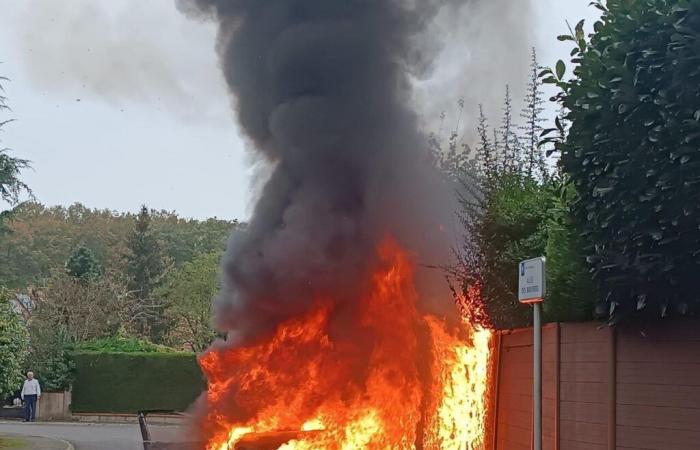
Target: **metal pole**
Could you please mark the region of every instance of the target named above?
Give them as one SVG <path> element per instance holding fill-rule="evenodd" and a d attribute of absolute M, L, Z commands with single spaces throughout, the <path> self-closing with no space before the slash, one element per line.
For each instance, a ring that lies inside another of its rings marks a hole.
<path fill-rule="evenodd" d="M 533 344 L 533 414 L 533 437 L 534 441 L 533 446 L 534 450 L 542 450 L 542 374 L 541 370 L 542 366 L 541 362 L 542 354 L 542 344 L 541 333 L 542 329 L 541 320 L 541 303 L 537 302 L 533 304 L 534 309 L 533 314 L 533 335 L 534 339 Z"/>

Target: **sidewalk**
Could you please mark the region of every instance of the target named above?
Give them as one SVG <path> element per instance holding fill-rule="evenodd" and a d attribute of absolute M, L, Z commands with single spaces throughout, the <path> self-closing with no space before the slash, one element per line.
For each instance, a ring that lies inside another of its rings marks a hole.
<path fill-rule="evenodd" d="M 0 450 L 74 450 L 73 445 L 65 440 L 42 437 L 34 436 L 27 436 L 19 434 L 9 433 L 0 433 Z M 32 430 L 28 428 L 28 433 Z"/>

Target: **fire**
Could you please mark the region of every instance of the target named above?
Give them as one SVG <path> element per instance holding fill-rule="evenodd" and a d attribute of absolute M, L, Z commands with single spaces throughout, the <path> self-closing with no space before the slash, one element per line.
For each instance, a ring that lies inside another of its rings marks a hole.
<path fill-rule="evenodd" d="M 366 293 L 348 311 L 348 305 L 337 304 L 332 298 L 318 298 L 314 310 L 281 324 L 266 340 L 242 347 L 215 347 L 201 357 L 200 363 L 209 381 L 205 412 L 199 420 L 206 450 L 232 450 L 240 448 L 257 448 L 293 450 L 410 449 L 437 449 L 474 450 L 484 448 L 488 407 L 488 379 L 491 343 L 491 331 L 472 327 L 468 322 L 455 323 L 421 312 L 413 279 L 414 267 L 408 254 L 393 240 L 388 239 L 378 247 L 376 267 L 367 283 Z"/>

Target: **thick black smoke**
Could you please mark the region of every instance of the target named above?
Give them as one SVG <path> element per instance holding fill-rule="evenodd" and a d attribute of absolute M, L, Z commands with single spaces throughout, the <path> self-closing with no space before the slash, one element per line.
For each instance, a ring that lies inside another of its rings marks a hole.
<path fill-rule="evenodd" d="M 209 15 L 219 22 L 219 51 L 227 83 L 233 95 L 240 123 L 254 146 L 274 164 L 274 170 L 262 192 L 246 231 L 232 236 L 224 263 L 224 284 L 216 303 L 219 326 L 248 337 L 308 308 L 315 298 L 331 295 L 343 301 L 353 301 L 374 258 L 376 244 L 389 233 L 416 255 L 419 263 L 443 263 L 450 244 L 446 231 L 452 227 L 453 195 L 434 170 L 426 150 L 426 137 L 418 131 L 416 114 L 410 109 L 411 78 L 429 71 L 431 59 L 426 33 L 427 26 L 446 0 L 181 0 L 178 7 L 191 14 Z M 422 288 L 434 288 L 443 282 L 422 281 Z M 439 300 L 449 306 L 451 298 L 446 294 Z M 431 291 L 427 289 L 423 298 L 430 301 Z"/>

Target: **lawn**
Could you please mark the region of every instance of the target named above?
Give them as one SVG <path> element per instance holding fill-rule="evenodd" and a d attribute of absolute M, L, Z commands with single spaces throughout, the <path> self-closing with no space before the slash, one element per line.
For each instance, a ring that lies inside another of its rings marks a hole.
<path fill-rule="evenodd" d="M 16 437 L 6 437 L 0 436 L 0 450 L 20 450 L 29 448 L 26 441 L 24 439 Z"/>

